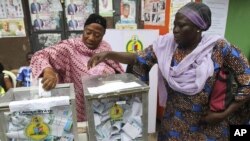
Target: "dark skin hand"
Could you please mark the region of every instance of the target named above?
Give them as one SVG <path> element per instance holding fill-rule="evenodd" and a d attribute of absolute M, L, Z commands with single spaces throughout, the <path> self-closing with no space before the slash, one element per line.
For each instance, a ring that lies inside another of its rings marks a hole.
<path fill-rule="evenodd" d="M 230 105 L 229 106 L 225 111 L 219 112 L 208 111 L 206 115 L 201 119 L 201 122 L 210 123 L 208 124 L 213 124 L 223 121 L 225 119 L 231 114 L 238 110 L 245 102 L 249 101 L 250 97 L 246 99 L 247 100 L 236 102 L 236 101 L 234 102 Z"/>
<path fill-rule="evenodd" d="M 12 80 L 8 77 L 6 77 L 5 79 L 4 77 L 4 82 L 6 86 L 6 89 L 9 90 L 11 88 L 13 88 Z"/>
<path fill-rule="evenodd" d="M 136 54 L 134 53 L 119 52 L 107 51 L 108 52 L 103 52 L 93 55 L 88 62 L 88 66 L 87 64 L 88 69 L 89 69 L 95 66 L 101 62 L 106 61 L 104 60 L 109 59 L 125 64 L 131 64 L 131 65 L 135 63 L 136 59 Z"/>
<path fill-rule="evenodd" d="M 89 69 L 96 66 L 97 65 L 101 62 L 105 61 L 106 57 L 107 59 L 107 54 L 110 52 L 102 52 L 97 54 L 96 54 L 92 56 L 88 62 L 87 66 L 88 68 Z"/>
<path fill-rule="evenodd" d="M 49 68 L 45 68 L 43 72 L 43 77 L 41 83 L 42 81 L 43 87 L 45 90 L 50 90 L 54 88 L 55 88 L 56 85 L 58 80 L 57 75 L 53 69 L 48 67 Z"/>

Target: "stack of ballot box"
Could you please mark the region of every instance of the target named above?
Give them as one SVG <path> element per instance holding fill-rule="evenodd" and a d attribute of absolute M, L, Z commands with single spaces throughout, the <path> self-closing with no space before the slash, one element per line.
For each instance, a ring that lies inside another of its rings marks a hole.
<path fill-rule="evenodd" d="M 82 79 L 86 104 L 87 111 L 88 125 L 88 133 L 89 141 L 147 141 L 148 117 L 148 96 L 149 86 L 141 81 L 133 75 L 126 73 L 118 74 L 98 76 L 94 76 Z"/>
<path fill-rule="evenodd" d="M 55 88 L 48 92 L 40 90 L 40 86 L 25 87 L 15 88 L 10 89 L 4 96 L 0 97 L 0 141 L 53 141 L 78 141 L 77 128 L 77 123 L 75 105 L 75 99 L 74 86 L 70 82 L 65 84 L 58 84 Z"/>

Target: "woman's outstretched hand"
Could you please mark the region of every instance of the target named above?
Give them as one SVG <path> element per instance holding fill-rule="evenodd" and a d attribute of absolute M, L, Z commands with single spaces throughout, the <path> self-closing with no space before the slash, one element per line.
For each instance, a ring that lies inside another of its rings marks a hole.
<path fill-rule="evenodd" d="M 202 122 L 211 123 L 216 123 L 220 122 L 225 119 L 231 114 L 232 114 L 240 108 L 244 103 L 249 102 L 250 98 L 250 97 L 248 97 L 243 100 L 239 101 L 235 101 L 230 104 L 225 110 L 220 112 L 216 112 L 208 111 L 206 115 L 204 115 L 204 116 L 201 120 Z"/>
<path fill-rule="evenodd" d="M 96 54 L 92 56 L 88 62 L 87 66 L 88 68 L 89 69 L 95 66 L 101 62 L 103 62 L 106 58 L 109 52 L 103 52 Z"/>
<path fill-rule="evenodd" d="M 49 68 L 45 68 L 43 72 L 43 77 L 42 81 L 43 87 L 45 90 L 50 90 L 54 88 L 55 88 L 56 85 L 58 80 L 57 75 L 56 71 L 55 73 L 53 69 L 48 67 Z"/>

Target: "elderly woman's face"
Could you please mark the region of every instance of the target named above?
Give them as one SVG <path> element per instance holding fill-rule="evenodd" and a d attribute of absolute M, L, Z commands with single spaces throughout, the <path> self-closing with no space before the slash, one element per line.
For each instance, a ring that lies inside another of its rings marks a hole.
<path fill-rule="evenodd" d="M 198 34 L 197 30 L 199 30 L 189 19 L 182 14 L 178 13 L 175 15 L 174 26 L 173 32 L 174 34 L 174 38 L 177 43 L 181 45 L 187 45 L 193 41 L 197 35 Z"/>
<path fill-rule="evenodd" d="M 98 48 L 99 45 L 102 40 L 103 36 L 104 36 L 105 30 L 101 25 L 96 23 L 94 23 L 87 25 L 84 29 L 82 39 L 85 45 L 90 49 L 94 49 Z"/>

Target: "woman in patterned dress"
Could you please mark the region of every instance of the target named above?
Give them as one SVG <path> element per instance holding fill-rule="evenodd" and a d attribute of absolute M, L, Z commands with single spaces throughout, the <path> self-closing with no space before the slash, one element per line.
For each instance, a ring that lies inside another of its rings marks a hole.
<path fill-rule="evenodd" d="M 202 34 L 202 31 L 208 30 L 211 24 L 211 12 L 209 7 L 202 3 L 190 2 L 178 10 L 175 16 L 173 34 L 171 33 L 161 36 L 150 46 L 143 51 L 135 53 L 111 52 L 105 52 L 97 54 L 90 59 L 88 63 L 89 68 L 106 59 L 110 59 L 118 61 L 122 63 L 133 65 L 133 72 L 143 80 L 147 81 L 150 68 L 157 63 L 159 70 L 159 79 L 158 83 L 160 104 L 166 106 L 158 137 L 158 141 L 165 141 L 169 140 L 174 141 L 200 141 L 207 140 L 211 141 L 224 140 L 229 140 L 229 124 L 245 124 L 248 120 L 250 115 L 249 108 L 245 108 L 249 106 L 250 86 L 250 70 L 248 62 L 246 58 L 239 49 L 221 37 L 216 35 L 212 35 Z M 211 111 L 209 105 L 209 100 L 218 72 L 223 66 L 228 67 L 233 73 L 238 86 L 234 100 L 224 111 L 218 112 Z"/>

